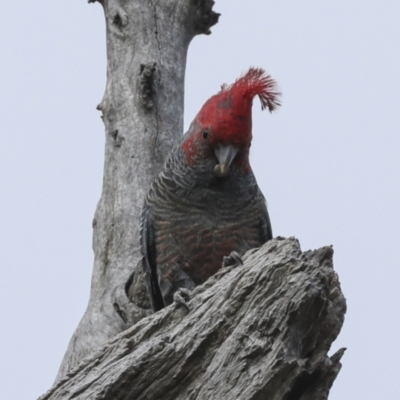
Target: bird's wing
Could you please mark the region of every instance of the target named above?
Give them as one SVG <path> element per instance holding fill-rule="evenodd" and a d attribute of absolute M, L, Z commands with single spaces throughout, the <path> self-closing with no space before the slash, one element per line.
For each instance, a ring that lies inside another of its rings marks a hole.
<path fill-rule="evenodd" d="M 273 238 L 272 228 L 270 219 L 269 214 L 267 209 L 267 205 L 265 201 L 265 199 L 263 199 L 263 208 L 261 214 L 261 232 L 262 242 L 264 243 Z"/>
<path fill-rule="evenodd" d="M 140 244 L 142 259 L 142 264 L 144 275 L 144 277 L 151 303 L 154 311 L 158 311 L 164 307 L 164 304 L 158 281 L 156 261 L 156 253 L 153 222 L 150 208 L 145 204 L 142 213 L 140 231 Z"/>

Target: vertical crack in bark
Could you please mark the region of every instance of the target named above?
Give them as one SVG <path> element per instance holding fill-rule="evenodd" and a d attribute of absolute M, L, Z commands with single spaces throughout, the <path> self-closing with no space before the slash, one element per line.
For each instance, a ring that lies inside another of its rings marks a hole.
<path fill-rule="evenodd" d="M 161 45 L 158 36 L 159 32 L 157 20 L 157 12 L 155 4 L 154 6 L 154 1 L 151 0 L 150 3 L 151 8 L 152 8 L 154 20 L 155 31 L 154 31 L 158 49 L 160 53 L 160 57 L 161 55 Z"/>
<path fill-rule="evenodd" d="M 158 99 L 157 92 L 157 88 L 160 88 L 160 68 L 157 68 L 156 62 L 148 62 L 150 63 L 140 65 L 138 88 L 138 93 L 139 103 L 145 113 L 150 114 L 151 112 L 151 117 L 155 119 L 154 124 L 154 139 L 150 151 L 152 151 L 155 157 L 161 161 L 163 161 L 160 157 L 161 152 L 159 148 L 159 137 L 160 131 Z"/>
<path fill-rule="evenodd" d="M 113 305 L 114 308 L 117 313 L 121 318 L 126 325 L 127 322 L 127 318 L 126 313 L 122 310 L 117 302 L 114 302 Z"/>
<path fill-rule="evenodd" d="M 160 152 L 158 144 L 159 140 L 160 129 L 159 120 L 158 93 L 155 87 L 153 98 L 154 96 L 154 101 L 156 130 L 154 145 L 155 154 L 159 159 Z M 161 44 L 158 36 L 159 32 L 158 24 L 157 19 L 157 9 L 155 4 L 153 0 L 150 1 L 150 6 L 153 12 L 155 30 L 154 32 L 158 50 L 159 54 L 160 63 L 162 66 L 162 57 Z M 159 88 L 161 81 L 161 68 L 158 68 L 158 84 L 154 86 Z"/>
<path fill-rule="evenodd" d="M 143 108 L 145 112 L 150 112 L 155 106 L 155 100 L 154 102 L 155 94 L 154 84 L 155 78 L 156 66 L 156 62 L 145 64 L 140 64 L 139 95 L 140 104 Z"/>
<path fill-rule="evenodd" d="M 155 115 L 156 131 L 154 147 L 157 156 L 161 155 L 160 154 L 159 143 L 160 125 L 159 122 L 159 116 L 158 99 L 157 92 L 156 90 L 154 96 L 155 102 L 154 100 L 155 110 Z M 161 72 L 159 72 L 160 75 L 158 79 L 158 87 L 160 86 L 161 78 Z"/>

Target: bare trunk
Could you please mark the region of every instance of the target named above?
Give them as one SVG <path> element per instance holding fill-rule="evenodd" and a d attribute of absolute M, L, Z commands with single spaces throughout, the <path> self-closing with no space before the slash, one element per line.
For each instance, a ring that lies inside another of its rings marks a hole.
<path fill-rule="evenodd" d="M 346 303 L 332 265 L 332 249 L 328 247 L 302 253 L 297 240 L 276 238 L 259 249 L 248 252 L 244 258 L 244 266 L 224 268 L 193 292 L 189 313 L 175 304 L 151 315 L 139 268 L 139 221 L 144 196 L 170 150 L 182 138 L 184 79 L 187 50 L 191 40 L 196 34 L 209 33 L 209 28 L 217 22 L 219 16 L 212 11 L 213 0 L 102 0 L 106 19 L 108 64 L 106 93 L 98 107 L 102 112 L 106 130 L 106 143 L 103 190 L 93 222 L 93 247 L 95 256 L 90 299 L 87 310 L 71 340 L 54 386 L 40 399 L 44 400 L 91 399 L 113 400 L 124 399 L 216 399 L 327 400 L 330 388 L 341 367 L 340 361 L 344 348 L 329 358 L 328 352 L 343 323 Z"/>
<path fill-rule="evenodd" d="M 89 305 L 71 340 L 58 374 L 57 380 L 63 376 L 88 354 L 112 337 L 130 327 L 136 322 L 151 312 L 145 308 L 147 294 L 141 289 L 140 268 L 133 278 L 132 274 L 139 259 L 138 243 L 140 214 L 144 196 L 170 150 L 181 138 L 183 127 L 184 79 L 187 51 L 190 41 L 196 34 L 209 33 L 209 28 L 217 22 L 219 16 L 211 10 L 214 1 L 208 0 L 102 0 L 106 22 L 108 63 L 106 91 L 98 109 L 102 111 L 106 132 L 105 159 L 103 189 L 93 222 L 93 248 L 95 256 Z"/>
<path fill-rule="evenodd" d="M 340 359 L 345 349 L 338 350 L 331 358 L 327 354 L 343 323 L 346 304 L 332 262 L 333 248 L 327 247 L 314 251 L 301 252 L 297 239 L 276 238 L 257 250 L 251 250 L 244 256 L 244 266 L 223 269 L 201 286 L 197 287 L 189 304 L 190 312 L 172 305 L 140 321 L 136 325 L 115 337 L 81 362 L 51 389 L 41 400 L 90 399 L 114 400 L 123 399 L 169 400 L 212 399 L 327 400 L 330 388 L 341 367 Z"/>

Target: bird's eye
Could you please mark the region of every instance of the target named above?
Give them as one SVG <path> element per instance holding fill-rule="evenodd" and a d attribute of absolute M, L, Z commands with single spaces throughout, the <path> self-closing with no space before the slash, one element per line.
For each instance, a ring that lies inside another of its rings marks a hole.
<path fill-rule="evenodd" d="M 204 131 L 203 129 L 202 135 L 204 140 L 206 140 L 208 137 L 208 133 L 209 133 L 207 129 L 205 129 Z"/>

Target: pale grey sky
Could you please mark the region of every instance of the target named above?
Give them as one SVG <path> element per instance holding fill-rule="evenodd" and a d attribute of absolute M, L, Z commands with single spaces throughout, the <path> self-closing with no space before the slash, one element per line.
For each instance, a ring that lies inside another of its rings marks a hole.
<path fill-rule="evenodd" d="M 185 128 L 208 97 L 218 91 L 221 84 L 231 82 L 251 65 L 263 67 L 277 80 L 283 93 L 283 107 L 272 115 L 262 111 L 255 100 L 253 133 L 252 162 L 259 184 L 267 198 L 275 236 L 297 236 L 304 250 L 334 244 L 334 260 L 348 304 L 345 325 L 332 350 L 345 346 L 344 366 L 331 392 L 330 400 L 377 399 L 398 399 L 399 349 L 400 268 L 399 264 L 400 196 L 400 78 L 400 2 L 396 0 L 336 0 L 291 2 L 250 0 L 216 0 L 215 10 L 222 13 L 219 24 L 212 29 L 212 36 L 196 37 L 190 48 L 187 69 Z M 69 340 L 87 305 L 93 257 L 91 247 L 91 222 L 102 185 L 104 130 L 96 107 L 104 92 L 106 66 L 104 21 L 100 4 L 89 5 L 83 0 L 61 2 L 38 0 L 34 2 L 5 2 L 0 15 L 0 118 L 2 130 L 0 141 L 0 224 L 1 275 L 0 300 L 3 315 L 0 331 L 0 398 L 22 400 L 36 398 L 51 386 Z"/>

